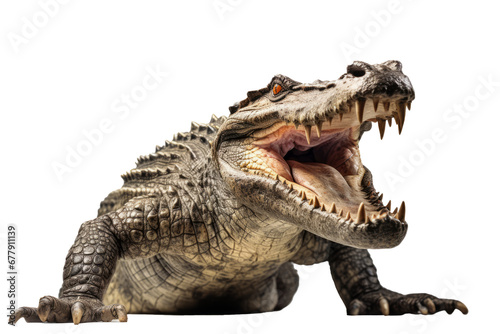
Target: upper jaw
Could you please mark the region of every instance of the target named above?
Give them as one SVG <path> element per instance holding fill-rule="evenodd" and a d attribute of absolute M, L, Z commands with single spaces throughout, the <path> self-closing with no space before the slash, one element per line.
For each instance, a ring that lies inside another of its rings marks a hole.
<path fill-rule="evenodd" d="M 264 119 L 268 120 L 266 114 L 271 114 L 276 123 L 278 120 L 297 126 L 304 126 L 307 135 L 314 126 L 320 134 L 326 123 L 330 124 L 333 122 L 337 128 L 352 128 L 368 120 L 373 122 L 378 121 L 381 127 L 381 135 L 385 127 L 385 121 L 394 118 L 401 134 L 405 119 L 406 108 L 410 109 L 415 96 L 414 90 L 408 77 L 401 72 L 401 63 L 394 61 L 388 61 L 377 65 L 371 65 L 361 62 L 355 62 L 347 68 L 347 72 L 336 81 L 317 81 L 312 84 L 298 84 L 292 87 L 290 93 L 282 102 L 271 104 L 270 109 L 262 107 L 262 113 L 255 113 L 255 122 Z M 259 137 L 259 132 L 255 132 L 254 136 Z"/>
<path fill-rule="evenodd" d="M 406 112 L 411 109 L 411 104 L 412 100 L 407 97 L 401 96 L 396 96 L 386 97 L 379 95 L 373 95 L 369 97 L 363 97 L 341 101 L 335 100 L 326 108 L 312 112 L 289 112 L 280 114 L 273 124 L 265 128 L 257 130 L 252 133 L 252 137 L 256 139 L 263 138 L 284 126 L 290 125 L 294 125 L 297 130 L 304 131 L 306 138 L 310 143 L 312 133 L 316 133 L 319 138 L 324 131 L 333 131 L 350 128 L 359 129 L 362 123 L 366 121 L 378 123 L 381 137 L 382 139 L 385 132 L 386 120 L 391 126 L 393 118 L 398 126 L 398 131 L 401 134 L 406 117 Z"/>

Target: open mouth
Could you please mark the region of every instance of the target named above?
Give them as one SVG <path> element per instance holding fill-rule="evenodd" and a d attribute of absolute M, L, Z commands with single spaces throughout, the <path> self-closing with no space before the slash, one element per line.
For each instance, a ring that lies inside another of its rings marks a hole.
<path fill-rule="evenodd" d="M 346 102 L 344 113 L 338 113 L 332 118 L 317 121 L 312 125 L 281 121 L 268 128 L 259 131 L 254 134 L 255 141 L 248 148 L 246 158 L 240 165 L 243 171 L 281 181 L 296 192 L 297 197 L 304 201 L 314 209 L 325 211 L 348 223 L 369 224 L 374 221 L 395 220 L 405 222 L 405 204 L 391 212 L 391 203 L 383 204 L 381 195 L 374 190 L 370 173 L 363 167 L 358 146 L 361 124 L 366 121 L 378 123 L 381 137 L 383 137 L 386 123 L 395 119 L 401 134 L 406 110 L 411 104 L 403 99 L 385 99 L 373 98 Z"/>

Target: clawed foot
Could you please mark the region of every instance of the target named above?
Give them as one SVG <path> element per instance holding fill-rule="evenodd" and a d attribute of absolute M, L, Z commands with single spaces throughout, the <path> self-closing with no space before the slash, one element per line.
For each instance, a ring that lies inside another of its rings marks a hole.
<path fill-rule="evenodd" d="M 368 293 L 357 298 L 351 301 L 347 310 L 349 315 L 399 315 L 407 313 L 420 314 L 432 314 L 444 310 L 450 315 L 456 309 L 460 310 L 464 315 L 468 313 L 467 307 L 460 301 L 448 299 L 441 299 L 428 294 L 413 294 L 403 295 L 383 288 L 377 291 Z"/>
<path fill-rule="evenodd" d="M 25 318 L 26 322 L 72 322 L 77 325 L 81 322 L 94 322 L 103 321 L 107 322 L 117 318 L 121 322 L 127 322 L 127 313 L 124 305 L 116 304 L 105 306 L 99 299 L 84 297 L 69 297 L 57 298 L 50 296 L 40 298 L 38 308 L 28 307 L 22 307 L 16 310 L 14 314 L 14 319 L 8 319 L 15 323 L 21 318 Z"/>

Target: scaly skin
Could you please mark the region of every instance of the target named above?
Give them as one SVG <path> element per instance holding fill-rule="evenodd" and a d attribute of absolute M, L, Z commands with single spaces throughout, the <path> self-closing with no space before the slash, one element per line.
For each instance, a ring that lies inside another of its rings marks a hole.
<path fill-rule="evenodd" d="M 248 92 L 248 98 L 233 106 L 229 117 L 213 117 L 208 124 L 192 123 L 191 132 L 178 134 L 153 154 L 139 157 L 136 168 L 123 175 L 124 186 L 110 194 L 101 204 L 98 217 L 83 224 L 66 258 L 59 297 L 45 296 L 40 299 L 38 307 L 22 307 L 16 311 L 14 322 L 24 317 L 27 322 L 45 321 L 54 322 L 127 321 L 127 313 L 214 314 L 265 312 L 282 309 L 290 303 L 298 286 L 298 276 L 291 263 L 309 265 L 329 261 L 334 282 L 349 314 L 387 314 L 451 312 L 456 308 L 467 314 L 467 308 L 459 301 L 442 299 L 426 294 L 403 295 L 386 289 L 379 283 L 374 266 L 366 248 L 385 248 L 397 246 L 406 235 L 405 204 L 393 212 L 374 189 L 371 174 L 361 163 L 357 144 L 363 133 L 371 128 L 371 122 L 378 122 L 382 137 L 386 122 L 394 118 L 401 133 L 406 109 L 414 98 L 413 89 L 399 62 L 390 61 L 379 65 L 356 62 L 336 81 L 318 81 L 309 85 L 299 83 L 283 76 L 276 76 L 266 88 Z"/>

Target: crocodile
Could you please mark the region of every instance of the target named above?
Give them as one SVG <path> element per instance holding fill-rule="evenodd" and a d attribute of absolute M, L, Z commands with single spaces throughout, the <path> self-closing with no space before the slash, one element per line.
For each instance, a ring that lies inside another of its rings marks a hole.
<path fill-rule="evenodd" d="M 243 314 L 281 310 L 290 303 L 298 287 L 299 278 L 294 266 L 329 262 L 332 279 L 349 315 L 368 315 L 432 314 L 443 310 L 451 314 L 456 308 L 466 315 L 468 309 L 461 301 L 442 299 L 426 293 L 401 294 L 382 287 L 368 249 L 392 248 L 401 243 L 408 230 L 405 202 L 392 211 L 390 201 L 384 204 L 382 195 L 375 190 L 371 173 L 362 163 L 358 144 L 363 134 L 376 122 L 382 139 L 387 125 L 395 121 L 400 135 L 415 92 L 399 61 L 392 60 L 373 65 L 356 60 L 338 80 L 301 83 L 277 74 L 265 88 L 247 92 L 247 98 L 229 107 L 229 116 L 213 117 L 208 123 L 192 123 L 190 131 L 177 134 L 151 154 L 139 157 L 135 168 L 123 175 L 123 187 L 110 193 L 101 203 L 97 218 L 83 223 L 65 261 L 62 286 L 57 297 L 43 296 L 36 307 L 20 307 L 10 318 L 15 323 L 22 317 L 28 322 L 66 322 L 127 321 L 127 314 Z"/>

